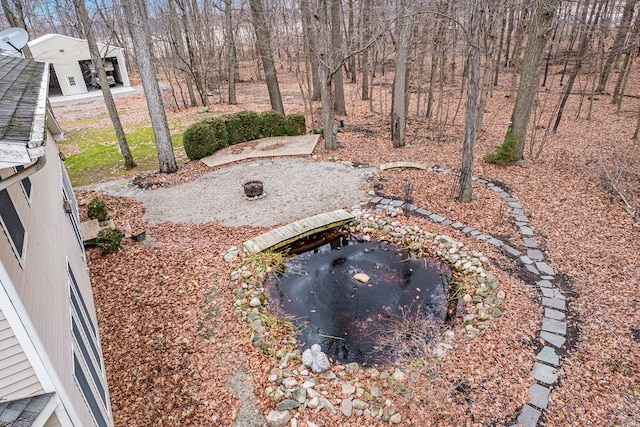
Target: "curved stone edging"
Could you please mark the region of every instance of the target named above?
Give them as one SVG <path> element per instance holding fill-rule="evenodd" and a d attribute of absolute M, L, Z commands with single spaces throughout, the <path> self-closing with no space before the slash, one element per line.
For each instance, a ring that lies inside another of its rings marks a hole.
<path fill-rule="evenodd" d="M 547 343 L 535 356 L 531 375 L 537 381 L 528 388 L 530 399 L 521 409 L 517 417 L 517 423 L 511 426 L 536 427 L 543 411 L 547 408 L 551 389 L 558 379 L 557 371 L 560 362 L 558 352 L 565 345 L 567 332 L 566 313 L 567 309 L 566 298 L 554 284 L 556 272 L 545 262 L 544 255 L 539 249 L 522 204 L 506 191 L 487 180 L 474 176 L 473 180 L 496 192 L 501 199 L 511 207 L 515 223 L 520 232 L 524 245 L 527 249 L 525 254 L 497 238 L 456 221 L 399 199 L 377 197 L 370 199 L 369 204 L 380 210 L 388 209 L 390 207 L 400 207 L 404 210 L 429 219 L 434 222 L 450 227 L 472 237 L 497 247 L 510 256 L 518 259 L 527 270 L 540 278 L 535 284 L 542 294 L 541 303 L 544 312 L 540 328 L 536 333 Z M 434 167 L 427 169 L 435 172 L 455 174 L 455 171 Z"/>

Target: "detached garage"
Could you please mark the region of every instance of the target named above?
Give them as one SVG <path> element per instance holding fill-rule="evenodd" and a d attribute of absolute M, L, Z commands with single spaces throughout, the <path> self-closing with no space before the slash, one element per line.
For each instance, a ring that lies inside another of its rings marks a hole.
<path fill-rule="evenodd" d="M 88 42 L 82 39 L 56 34 L 47 34 L 28 43 L 35 60 L 49 63 L 49 71 L 50 75 L 49 82 L 50 94 L 74 95 L 88 92 L 91 89 L 99 87 L 89 51 Z M 124 55 L 124 48 L 98 43 L 110 84 L 120 86 L 130 86 Z"/>

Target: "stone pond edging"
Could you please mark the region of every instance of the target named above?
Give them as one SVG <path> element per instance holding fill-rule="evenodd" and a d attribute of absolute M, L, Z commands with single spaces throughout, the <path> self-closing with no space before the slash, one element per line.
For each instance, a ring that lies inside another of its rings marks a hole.
<path fill-rule="evenodd" d="M 515 223 L 519 230 L 526 254 L 499 239 L 468 226 L 400 199 L 373 197 L 368 204 L 379 210 L 384 210 L 390 207 L 399 207 L 406 211 L 457 230 L 466 235 L 478 239 L 498 248 L 509 256 L 518 260 L 526 270 L 539 278 L 533 286 L 539 289 L 541 296 L 541 303 L 544 313 L 540 326 L 535 333 L 546 343 L 534 357 L 534 363 L 531 375 L 537 381 L 528 388 L 530 400 L 523 405 L 517 416 L 517 422 L 511 426 L 536 427 L 541 416 L 548 405 L 551 389 L 558 379 L 557 371 L 560 365 L 558 351 L 562 350 L 566 341 L 567 327 L 566 317 L 567 309 L 566 298 L 554 283 L 556 271 L 545 262 L 544 254 L 540 251 L 528 218 L 521 203 L 499 186 L 487 180 L 474 176 L 473 180 L 493 191 L 511 208 Z M 437 167 L 430 167 L 428 171 L 451 174 L 457 174 L 457 172 Z"/>
<path fill-rule="evenodd" d="M 548 406 L 550 393 L 557 381 L 561 352 L 566 342 L 567 330 L 567 300 L 558 287 L 555 270 L 548 264 L 535 239 L 535 234 L 522 204 L 496 183 L 474 176 L 474 181 L 495 192 L 510 208 L 524 248 L 524 252 L 496 237 L 398 198 L 373 197 L 367 202 L 356 204 L 352 209 L 361 211 L 356 216 L 366 225 L 366 221 L 371 221 L 370 210 L 393 214 L 400 208 L 404 211 L 452 228 L 465 235 L 487 243 L 499 249 L 506 255 L 517 260 L 523 270 L 536 279 L 525 283 L 539 289 L 540 305 L 543 310 L 542 320 L 534 332 L 543 342 L 542 347 L 533 355 L 532 384 L 528 389 L 530 400 L 519 409 L 511 426 L 536 427 Z M 345 407 L 336 408 L 327 400 L 313 390 L 313 378 L 294 384 L 294 375 L 309 374 L 300 363 L 291 370 L 286 366 L 290 359 L 298 361 L 299 350 L 289 353 L 275 354 L 282 359 L 281 367 L 271 373 L 269 380 L 272 385 L 265 390 L 268 394 L 276 393 L 280 404 L 266 417 L 269 426 L 284 425 L 297 421 L 289 416 L 289 410 L 307 407 L 311 401 L 310 409 L 318 404 L 331 413 L 341 412 L 348 417 L 353 411 L 357 415 L 367 411 L 371 415 L 379 410 L 378 416 L 387 422 L 398 423 L 402 421 L 400 415 L 379 395 L 377 401 L 368 399 L 372 393 L 355 380 L 356 394 L 351 394 L 342 401 Z M 241 295 L 236 302 L 236 309 L 245 313 L 253 338 L 264 336 L 262 323 L 256 321 L 263 302 L 256 295 L 256 290 L 246 287 L 245 279 L 250 279 L 252 274 L 245 266 L 231 272 L 232 286 L 242 284 Z M 344 372 L 359 372 L 372 379 L 382 377 L 395 379 L 396 372 L 380 372 L 351 365 Z M 465 319 L 465 331 L 474 336 L 478 331 L 478 319 L 471 321 L 475 316 L 472 310 Z M 241 251 L 234 247 L 222 254 L 227 262 L 234 262 Z M 340 381 L 344 391 L 353 388 L 348 377 L 339 376 L 332 381 Z M 443 248 L 442 255 L 456 255 L 456 251 L 464 245 Z M 379 229 L 396 227 L 400 224 L 389 217 Z M 437 167 L 429 167 L 426 171 L 453 174 L 458 172 Z M 306 400 L 302 403 L 301 389 L 305 390 Z M 406 374 L 396 369 L 398 377 L 404 378 Z M 501 313 L 495 312 L 487 318 L 499 317 Z M 446 341 L 443 347 L 451 347 Z M 374 386 L 376 394 L 381 390 Z M 284 417 L 276 420 L 271 417 Z M 394 231 L 386 230 L 391 235 Z M 493 294 L 499 290 L 494 288 Z"/>
<path fill-rule="evenodd" d="M 246 250 L 241 252 L 239 248 L 233 247 L 221 254 L 226 262 L 238 262 L 230 275 L 230 285 L 236 297 L 235 309 L 239 319 L 247 321 L 251 334 L 250 339 L 253 345 L 280 360 L 279 367 L 270 370 L 269 385 L 263 392 L 275 403 L 275 409 L 270 411 L 266 418 L 268 427 L 284 427 L 290 422 L 297 423 L 296 412 L 310 409 L 316 412 L 324 410 L 333 415 L 340 413 L 347 418 L 352 416 L 378 419 L 393 424 L 401 424 L 404 418 L 385 395 L 396 393 L 411 374 L 391 365 L 387 370 L 361 367 L 356 363 L 338 364 L 322 374 L 313 374 L 301 361 L 300 350 L 295 348 L 296 341 L 295 337 L 272 337 L 267 314 L 263 310 L 265 306 L 264 284 L 268 274 Z M 391 216 L 381 216 L 366 210 L 354 209 L 354 221 L 347 226 L 349 233 L 365 241 L 375 239 L 407 246 L 411 251 L 437 257 L 450 264 L 451 269 L 460 273 L 469 285 L 461 299 L 466 303 L 463 318 L 467 335 L 475 336 L 493 319 L 502 315 L 502 305 L 506 294 L 498 286 L 497 278 L 488 271 L 489 261 L 481 252 L 471 251 L 463 244 L 448 237 L 422 230 L 414 226 L 404 225 Z M 423 357 L 437 359 L 444 357 L 452 347 L 455 331 L 448 329 L 442 333 L 439 341 L 433 342 L 427 353 Z M 333 403 L 327 397 L 319 393 L 316 386 L 318 382 L 343 390 Z M 277 349 L 279 343 L 294 350 Z"/>

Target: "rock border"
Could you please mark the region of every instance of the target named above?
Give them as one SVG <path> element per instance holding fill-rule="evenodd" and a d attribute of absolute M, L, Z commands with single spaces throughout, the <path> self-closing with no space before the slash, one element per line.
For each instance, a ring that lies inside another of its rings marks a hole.
<path fill-rule="evenodd" d="M 438 214 L 399 199 L 375 197 L 368 202 L 378 211 L 388 211 L 389 207 L 398 207 L 413 214 L 427 218 L 434 222 L 450 227 L 466 235 L 488 243 L 500 249 L 509 256 L 518 260 L 526 270 L 539 277 L 534 286 L 540 290 L 542 308 L 544 312 L 540 327 L 535 333 L 547 344 L 534 356 L 534 363 L 531 375 L 537 381 L 528 390 L 530 398 L 529 402 L 523 405 L 511 427 L 536 427 L 543 412 L 547 407 L 551 390 L 558 380 L 557 370 L 560 366 L 559 352 L 566 342 L 567 326 L 567 300 L 555 283 L 555 270 L 545 262 L 545 258 L 536 241 L 534 232 L 526 215 L 522 204 L 500 186 L 482 178 L 474 176 L 472 179 L 493 191 L 511 208 L 515 223 L 519 230 L 526 252 L 524 253 L 495 237 Z M 456 175 L 460 175 L 456 171 L 438 167 L 429 167 L 427 171 Z"/>
<path fill-rule="evenodd" d="M 279 367 L 271 370 L 269 378 L 270 384 L 264 391 L 276 407 L 266 415 L 267 425 L 271 427 L 284 426 L 293 420 L 291 411 L 324 410 L 334 415 L 340 412 L 346 417 L 367 417 L 397 424 L 402 423 L 402 416 L 385 396 L 386 392 L 395 393 L 399 385 L 411 374 L 408 366 L 401 370 L 393 366 L 383 371 L 373 368 L 364 369 L 354 362 L 343 365 L 334 363 L 327 372 L 319 374 L 311 372 L 301 361 L 300 351 L 295 348 L 296 338 L 288 336 L 276 343 L 264 316 L 273 316 L 266 312 L 264 289 L 268 271 L 258 271 L 259 267 L 256 263 L 251 264 L 252 254 L 233 246 L 220 255 L 227 261 L 237 263 L 236 267 L 230 274 L 230 285 L 236 296 L 235 308 L 237 316 L 248 324 L 251 334 L 250 338 L 254 347 L 261 347 L 264 353 L 280 359 Z M 496 277 L 489 272 L 489 260 L 481 252 L 471 251 L 464 245 L 448 236 L 431 233 L 416 226 L 404 225 L 393 218 L 356 208 L 354 222 L 348 226 L 348 231 L 362 240 L 379 240 L 405 246 L 420 256 L 431 256 L 439 258 L 450 265 L 452 270 L 463 276 L 467 292 L 461 296 L 464 311 L 461 315 L 467 335 L 473 337 L 483 330 L 491 320 L 502 315 L 502 305 L 506 295 L 498 286 Z M 434 342 L 426 359 L 436 360 L 445 356 L 452 347 L 455 332 L 449 328 L 441 334 L 439 342 Z M 331 402 L 314 388 L 320 382 L 324 388 L 328 380 L 335 387 L 341 387 L 343 400 Z M 370 385 L 359 382 L 358 378 L 366 380 Z M 351 378 L 357 372 L 361 377 Z M 274 351 L 274 346 L 284 347 Z"/>

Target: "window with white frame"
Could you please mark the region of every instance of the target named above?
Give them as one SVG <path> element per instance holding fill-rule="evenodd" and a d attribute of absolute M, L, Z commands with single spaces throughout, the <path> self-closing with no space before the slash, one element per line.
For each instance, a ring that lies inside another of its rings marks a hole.
<path fill-rule="evenodd" d="M 32 185 L 31 181 L 29 177 L 24 177 L 20 182 L 22 188 L 26 198 L 30 203 L 31 197 L 31 193 Z M 14 168 L 16 172 L 18 172 L 24 169 L 24 165 L 19 165 Z"/>
<path fill-rule="evenodd" d="M 26 244 L 27 233 L 18 213 L 6 188 L 0 191 L 0 222 L 11 244 L 15 254 L 21 264 L 23 263 Z"/>
<path fill-rule="evenodd" d="M 79 245 L 81 247 L 83 259 L 85 257 L 84 246 L 80 226 L 79 210 L 68 175 L 63 165 L 61 164 L 62 187 L 65 206 L 77 240 Z"/>
<path fill-rule="evenodd" d="M 89 408 L 98 426 L 107 426 L 105 414 L 109 413 L 106 390 L 106 383 L 102 358 L 99 343 L 97 329 L 91 318 L 74 274 L 69 264 L 68 269 L 71 309 L 71 329 L 74 340 L 73 358 L 74 364 L 74 376 Z"/>

